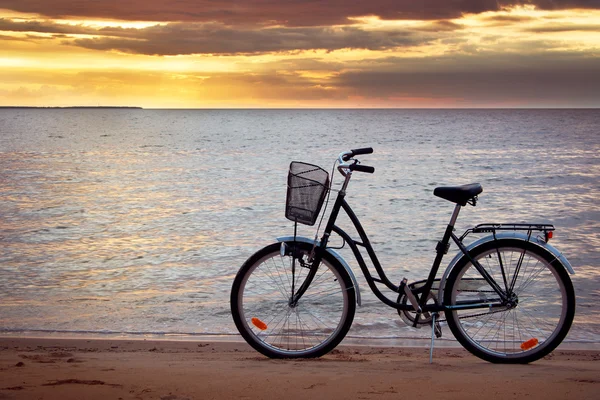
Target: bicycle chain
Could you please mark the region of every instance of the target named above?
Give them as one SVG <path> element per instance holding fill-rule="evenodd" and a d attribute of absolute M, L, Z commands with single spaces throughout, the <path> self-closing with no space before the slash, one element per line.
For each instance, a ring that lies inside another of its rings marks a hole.
<path fill-rule="evenodd" d="M 489 315 L 495 313 L 502 312 L 506 311 L 506 309 L 504 310 L 500 310 L 482 313 L 475 314 L 461 317 L 459 319 L 473 318 L 476 317 L 485 315 Z M 490 291 L 472 290 L 463 290 L 460 292 L 464 292 L 485 293 L 495 293 L 494 291 Z M 448 320 L 444 319 L 439 319 L 438 322 L 445 322 Z"/>
<path fill-rule="evenodd" d="M 501 312 L 507 311 L 507 309 L 503 309 L 503 310 L 492 311 L 490 312 L 482 313 L 459 317 L 459 319 L 463 319 L 472 318 L 485 315 L 488 315 Z M 448 320 L 444 319 L 440 319 L 437 321 L 441 322 L 445 322 Z"/>
<path fill-rule="evenodd" d="M 503 312 L 507 310 L 505 309 L 503 310 L 492 311 L 488 312 L 475 314 L 466 316 L 460 317 L 460 319 L 473 318 L 485 315 L 489 315 L 494 313 Z M 495 293 L 495 291 L 491 290 L 487 291 L 477 290 L 461 290 L 461 292 L 483 293 Z M 437 322 L 445 322 L 448 320 L 444 319 L 436 319 Z M 428 324 L 426 321 L 425 323 L 421 323 L 424 325 Z M 437 289 L 436 288 L 432 288 L 432 291 Z"/>
<path fill-rule="evenodd" d="M 470 315 L 464 316 L 465 317 L 461 317 L 458 319 L 462 319 L 480 317 L 483 315 L 488 315 L 506 311 L 506 309 L 502 310 L 494 311 L 488 311 L 488 312 Z M 486 293 L 496 293 L 492 290 L 461 290 L 461 292 Z M 438 321 L 442 322 L 446 322 L 446 320 L 445 319 L 441 319 Z"/>

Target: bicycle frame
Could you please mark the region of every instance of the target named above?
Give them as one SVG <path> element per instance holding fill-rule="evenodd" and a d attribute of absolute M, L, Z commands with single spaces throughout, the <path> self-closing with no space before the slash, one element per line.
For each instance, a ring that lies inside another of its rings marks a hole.
<path fill-rule="evenodd" d="M 462 242 L 463 237 L 459 238 L 453 232 L 462 205 L 456 204 L 450 221 L 441 240 L 436 247 L 436 256 L 416 307 L 412 304 L 403 304 L 386 297 L 376 284 L 381 283 L 395 293 L 402 294 L 405 290 L 405 282 L 396 285 L 390 281 L 380 263 L 365 231 L 356 215 L 345 199 L 345 190 L 351 175 L 349 172 L 342 188 L 338 193 L 323 234 L 312 261 L 313 265 L 305 280 L 290 300 L 290 305 L 295 305 L 302 296 L 312 281 L 318 268 L 313 267 L 319 265 L 330 238 L 332 232 L 340 236 L 350 247 L 361 269 L 370 288 L 379 300 L 389 306 L 398 310 L 417 311 L 417 314 L 456 309 L 474 309 L 506 306 L 509 301 L 509 289 L 507 285 L 503 290 L 479 263 L 471 258 L 467 249 Z M 426 304 L 443 258 L 448 251 L 451 238 L 456 243 L 460 250 L 473 264 L 499 297 L 497 301 L 468 302 L 449 306 L 442 304 Z M 360 237 L 360 241 L 355 240 L 347 233 L 335 224 L 339 214 L 340 210 L 344 210 Z M 378 276 L 372 276 L 358 246 L 365 248 Z"/>
<path fill-rule="evenodd" d="M 325 250 L 331 232 L 338 234 L 350 247 L 361 269 L 370 288 L 379 300 L 389 306 L 399 310 L 413 310 L 412 304 L 400 304 L 384 295 L 376 283 L 381 283 L 395 293 L 402 293 L 404 288 L 402 284 L 396 285 L 390 281 L 381 265 L 365 231 L 356 215 L 345 199 L 345 193 L 339 192 L 329 220 L 321 241 L 321 249 Z M 462 206 L 457 204 L 454 209 L 451 219 L 441 240 L 436 247 L 436 254 L 418 304 L 422 312 L 437 312 L 454 308 L 485 308 L 499 304 L 490 304 L 489 300 L 484 303 L 448 307 L 443 305 L 427 304 L 426 302 L 445 254 L 446 254 L 451 239 L 456 243 L 463 254 L 469 257 L 468 252 L 463 244 L 453 232 L 455 222 Z M 353 239 L 342 229 L 335 224 L 340 209 L 343 209 L 352 222 L 360 238 L 360 242 Z M 483 277 L 497 293 L 502 301 L 507 300 L 505 293 L 480 265 L 479 270 Z M 374 277 L 367 266 L 358 246 L 365 248 L 378 276 Z M 478 268 L 477 262 L 471 260 Z"/>

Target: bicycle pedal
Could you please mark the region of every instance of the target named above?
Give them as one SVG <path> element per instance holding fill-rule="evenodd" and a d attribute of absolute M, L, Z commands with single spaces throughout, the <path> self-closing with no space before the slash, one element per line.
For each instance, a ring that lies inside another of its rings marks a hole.
<path fill-rule="evenodd" d="M 411 290 L 408 285 L 406 285 L 407 280 L 405 277 L 402 282 L 404 287 L 404 293 L 411 304 L 413 308 L 414 311 L 420 314 L 421 313 L 421 309 L 418 303 L 418 301 L 416 297 Z"/>

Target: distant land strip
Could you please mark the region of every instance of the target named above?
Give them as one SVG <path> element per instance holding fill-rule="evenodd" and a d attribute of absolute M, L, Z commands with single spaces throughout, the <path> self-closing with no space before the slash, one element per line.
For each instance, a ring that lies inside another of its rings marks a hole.
<path fill-rule="evenodd" d="M 132 106 L 63 106 L 65 107 L 57 106 L 0 106 L 0 109 L 143 109 L 142 107 Z"/>

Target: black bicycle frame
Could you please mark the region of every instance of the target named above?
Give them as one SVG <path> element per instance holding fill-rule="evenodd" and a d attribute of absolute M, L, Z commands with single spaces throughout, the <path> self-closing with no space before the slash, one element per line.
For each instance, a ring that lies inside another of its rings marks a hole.
<path fill-rule="evenodd" d="M 466 248 L 462 243 L 462 238 L 458 238 L 453 232 L 455 223 L 462 205 L 457 204 L 442 239 L 436 247 L 436 256 L 424 286 L 420 289 L 421 293 L 418 299 L 419 312 L 436 312 L 455 309 L 471 309 L 497 307 L 506 305 L 508 301 L 507 292 L 502 289 L 479 263 L 471 257 Z M 395 293 L 403 293 L 405 284 L 396 285 L 389 280 L 378 259 L 365 231 L 356 215 L 345 200 L 345 191 L 341 190 L 338 194 L 319 245 L 312 261 L 313 268 L 309 272 L 304 282 L 290 300 L 290 305 L 296 304 L 311 283 L 318 268 L 313 267 L 320 265 L 323 253 L 326 249 L 332 232 L 340 236 L 350 247 L 366 279 L 369 286 L 378 299 L 387 305 L 398 310 L 405 310 L 414 311 L 413 304 L 402 304 L 385 296 L 378 287 L 376 283 L 381 283 Z M 488 300 L 484 302 L 467 302 L 453 305 L 435 304 L 427 304 L 427 300 L 443 258 L 449 248 L 450 238 L 456 243 L 460 250 L 470 261 L 499 296 L 498 302 L 492 302 Z M 335 224 L 341 208 L 349 216 L 361 240 L 357 241 Z M 358 247 L 365 248 L 378 276 L 373 278 Z"/>

